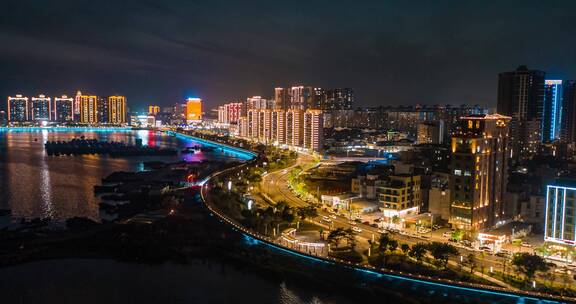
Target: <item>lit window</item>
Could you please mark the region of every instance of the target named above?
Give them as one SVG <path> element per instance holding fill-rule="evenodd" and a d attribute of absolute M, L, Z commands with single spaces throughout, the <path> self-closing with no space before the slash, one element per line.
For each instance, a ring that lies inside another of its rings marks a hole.
<path fill-rule="evenodd" d="M 455 169 L 454 171 L 454 175 L 461 176 L 462 173 L 461 170 Z"/>

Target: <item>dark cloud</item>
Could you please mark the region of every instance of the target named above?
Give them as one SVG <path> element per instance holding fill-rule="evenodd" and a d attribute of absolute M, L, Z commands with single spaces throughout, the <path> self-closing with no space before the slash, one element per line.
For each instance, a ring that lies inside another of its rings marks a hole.
<path fill-rule="evenodd" d="M 42 92 L 50 94 L 70 93 L 80 89 L 101 94 L 124 93 L 134 108 L 150 103 L 171 104 L 191 94 L 204 97 L 211 106 L 250 95 L 272 95 L 272 87 L 280 85 L 305 84 L 328 87 L 355 87 L 360 105 L 460 103 L 478 103 L 494 107 L 497 73 L 524 64 L 547 71 L 553 77 L 576 78 L 576 59 L 574 55 L 576 28 L 576 4 L 570 1 L 296 1 L 263 1 L 117 0 L 62 0 L 58 1 L 4 0 L 0 6 L 0 95 L 5 96 L 19 92 L 31 95 Z"/>

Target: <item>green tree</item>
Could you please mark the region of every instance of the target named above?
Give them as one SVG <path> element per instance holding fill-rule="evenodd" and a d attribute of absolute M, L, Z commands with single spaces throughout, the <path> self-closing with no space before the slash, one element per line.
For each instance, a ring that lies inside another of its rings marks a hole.
<path fill-rule="evenodd" d="M 515 254 L 512 260 L 512 264 L 517 268 L 519 272 L 523 273 L 527 282 L 532 280 L 537 272 L 544 272 L 549 270 L 549 266 L 543 258 L 537 255 L 526 253 L 518 253 L 520 254 Z"/>
<path fill-rule="evenodd" d="M 336 228 L 338 229 L 333 230 L 328 234 L 327 239 L 328 242 L 336 247 L 340 245 L 343 240 L 346 240 L 347 245 L 348 245 L 353 248 L 355 247 L 356 243 L 356 241 L 352 230 L 350 229 Z"/>
<path fill-rule="evenodd" d="M 299 215 L 301 219 L 304 220 L 307 218 L 314 218 L 318 216 L 318 211 L 316 207 L 312 206 L 308 206 L 304 207 L 298 207 L 297 210 L 298 217 Z"/>
<path fill-rule="evenodd" d="M 428 245 L 428 249 L 436 261 L 444 268 L 446 268 L 449 256 L 459 254 L 457 248 L 450 244 L 437 242 L 433 242 Z"/>
<path fill-rule="evenodd" d="M 381 235 L 377 249 L 378 249 L 379 255 L 382 260 L 384 267 L 387 263 L 387 259 L 388 251 L 392 252 L 396 250 L 398 246 L 398 242 L 392 238 L 390 236 L 388 233 L 385 233 Z"/>
<path fill-rule="evenodd" d="M 385 233 L 381 235 L 378 248 L 380 252 L 384 253 L 388 251 L 392 251 L 396 250 L 398 246 L 398 242 L 392 238 L 390 236 L 388 233 Z"/>
<path fill-rule="evenodd" d="M 451 234 L 451 239 L 458 241 L 461 241 L 463 239 L 464 235 L 464 231 L 460 229 L 455 229 Z"/>
<path fill-rule="evenodd" d="M 543 256 L 548 256 L 550 253 L 548 249 L 548 245 L 547 247 L 546 244 L 543 244 L 543 245 L 535 247 L 534 250 L 538 255 Z"/>
<path fill-rule="evenodd" d="M 409 245 L 404 243 L 403 245 L 402 243 L 400 247 L 402 252 L 406 255 L 407 255 L 410 249 L 410 246 Z"/>
<path fill-rule="evenodd" d="M 421 262 L 427 251 L 427 249 L 426 244 L 421 243 L 417 243 L 411 247 L 409 254 L 410 257 L 414 258 L 419 262 Z"/>

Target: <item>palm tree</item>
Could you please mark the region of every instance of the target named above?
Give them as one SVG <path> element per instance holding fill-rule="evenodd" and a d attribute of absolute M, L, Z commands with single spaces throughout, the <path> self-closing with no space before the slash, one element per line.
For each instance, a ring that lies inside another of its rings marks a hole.
<path fill-rule="evenodd" d="M 329 233 L 327 237 L 327 239 L 328 243 L 333 244 L 335 248 L 336 246 L 337 248 L 341 241 L 341 240 L 347 237 L 347 232 L 342 228 L 337 228 Z"/>

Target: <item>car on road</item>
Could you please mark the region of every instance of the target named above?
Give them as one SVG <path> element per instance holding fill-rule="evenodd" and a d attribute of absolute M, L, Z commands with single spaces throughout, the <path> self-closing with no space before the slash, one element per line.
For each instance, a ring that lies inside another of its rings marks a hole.
<path fill-rule="evenodd" d="M 328 222 L 332 222 L 332 219 L 326 216 L 323 216 L 322 219 L 323 221 Z"/>
<path fill-rule="evenodd" d="M 332 214 L 329 216 L 333 219 L 336 219 L 338 217 L 334 214 Z"/>
<path fill-rule="evenodd" d="M 442 236 L 444 238 L 450 238 L 452 236 L 452 232 L 446 231 L 448 232 L 444 232 Z"/>
<path fill-rule="evenodd" d="M 479 247 L 479 250 L 484 252 L 492 254 L 492 249 L 490 247 L 486 246 L 483 246 Z"/>
<path fill-rule="evenodd" d="M 554 272 L 559 273 L 567 273 L 571 271 L 571 270 L 566 267 L 558 267 L 554 269 Z"/>
<path fill-rule="evenodd" d="M 430 233 L 431 231 L 430 229 L 426 228 L 420 228 L 422 229 L 418 229 L 418 233 L 423 234 Z"/>
<path fill-rule="evenodd" d="M 362 231 L 362 229 L 356 226 L 353 226 L 352 229 L 353 232 L 357 233 L 361 233 Z"/>
<path fill-rule="evenodd" d="M 523 247 L 530 248 L 533 246 L 531 244 L 525 242 L 521 243 L 522 248 Z"/>

